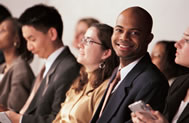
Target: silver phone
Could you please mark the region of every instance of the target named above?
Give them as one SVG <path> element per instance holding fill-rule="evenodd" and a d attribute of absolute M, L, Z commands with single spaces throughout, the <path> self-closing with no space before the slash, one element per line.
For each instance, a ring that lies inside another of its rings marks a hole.
<path fill-rule="evenodd" d="M 132 112 L 137 112 L 135 111 L 140 112 L 145 113 L 145 114 L 150 116 L 152 119 L 156 119 L 156 117 L 150 112 L 150 108 L 146 106 L 146 104 L 141 100 L 138 101 L 133 103 L 128 106 L 129 108 Z"/>
<path fill-rule="evenodd" d="M 0 112 L 0 123 L 12 123 L 10 119 L 8 117 L 5 112 Z"/>

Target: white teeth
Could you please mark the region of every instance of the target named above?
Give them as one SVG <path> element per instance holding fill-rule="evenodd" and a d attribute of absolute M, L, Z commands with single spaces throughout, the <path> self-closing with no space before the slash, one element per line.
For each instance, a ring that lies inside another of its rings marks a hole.
<path fill-rule="evenodd" d="M 119 44 L 120 47 L 124 48 L 128 48 L 130 46 L 126 45 L 123 45 Z"/>

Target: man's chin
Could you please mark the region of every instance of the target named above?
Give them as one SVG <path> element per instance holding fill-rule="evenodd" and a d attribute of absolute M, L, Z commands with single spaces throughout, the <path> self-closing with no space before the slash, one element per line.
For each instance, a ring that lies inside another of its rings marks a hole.
<path fill-rule="evenodd" d="M 44 59 L 45 57 L 41 55 L 37 54 L 36 54 L 38 57 Z"/>

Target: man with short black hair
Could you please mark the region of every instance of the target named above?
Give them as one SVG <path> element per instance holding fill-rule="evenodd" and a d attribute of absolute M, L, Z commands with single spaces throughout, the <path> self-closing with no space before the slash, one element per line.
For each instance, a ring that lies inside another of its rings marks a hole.
<path fill-rule="evenodd" d="M 80 66 L 77 62 L 75 58 L 71 53 L 68 47 L 63 45 L 62 39 L 63 25 L 61 17 L 57 10 L 53 7 L 40 4 L 31 7 L 24 11 L 18 20 L 22 23 L 22 32 L 24 37 L 27 41 L 27 47 L 32 53 L 36 54 L 41 58 L 45 58 L 45 70 L 44 70 L 41 82 L 37 88 L 38 88 L 34 96 L 27 101 L 29 105 L 25 106 L 26 110 L 22 111 L 23 114 L 18 114 L 11 111 L 7 111 L 6 113 L 13 123 L 51 123 L 60 109 L 61 103 L 64 102 L 66 93 L 73 81 L 77 76 L 79 72 Z"/>

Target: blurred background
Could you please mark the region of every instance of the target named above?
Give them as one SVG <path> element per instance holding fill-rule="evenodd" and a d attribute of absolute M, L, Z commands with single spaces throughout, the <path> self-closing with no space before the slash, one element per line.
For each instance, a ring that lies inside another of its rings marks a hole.
<path fill-rule="evenodd" d="M 11 12 L 15 17 L 19 17 L 22 12 L 27 8 L 36 4 L 42 3 L 56 7 L 62 16 L 64 24 L 63 40 L 64 44 L 70 46 L 71 50 L 74 52 L 71 47 L 71 43 L 73 39 L 75 26 L 78 20 L 83 17 L 94 17 L 101 21 L 102 23 L 106 23 L 114 27 L 117 16 L 120 12 L 125 9 L 132 6 L 139 6 L 144 8 L 152 15 L 154 24 L 153 25 L 153 30 L 154 38 L 150 45 L 148 49 L 150 53 L 155 43 L 159 40 L 179 40 L 182 36 L 182 35 L 185 30 L 189 25 L 189 10 L 189 0 L 0 0 L 0 3 L 6 6 Z M 35 56 L 34 60 L 31 64 L 33 70 L 36 75 L 39 71 L 43 63 L 44 62 Z"/>

